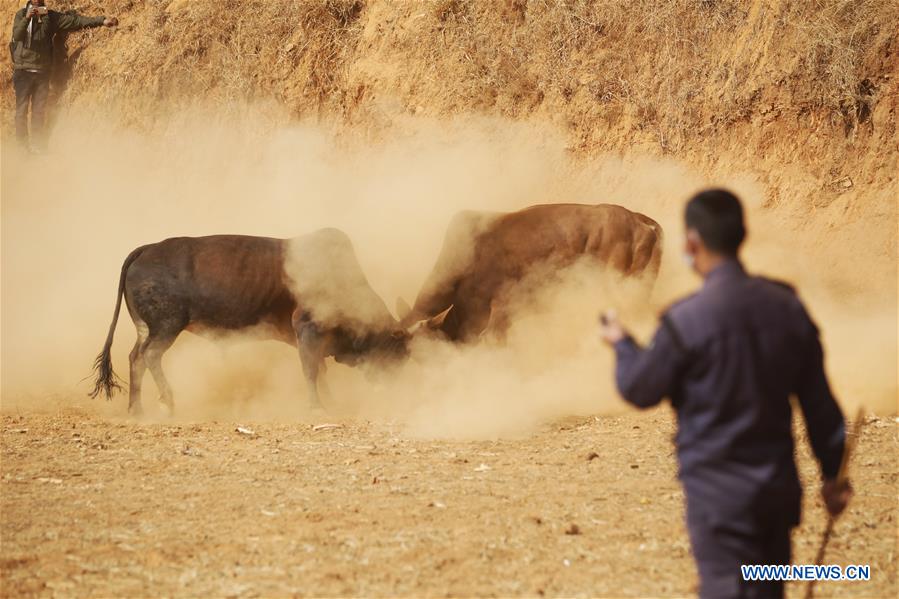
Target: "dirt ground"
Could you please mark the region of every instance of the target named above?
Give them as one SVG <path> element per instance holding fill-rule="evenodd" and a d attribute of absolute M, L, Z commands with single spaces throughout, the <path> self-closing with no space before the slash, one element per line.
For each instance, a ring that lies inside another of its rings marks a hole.
<path fill-rule="evenodd" d="M 5 407 L 2 414 L 2 595 L 15 596 L 679 596 L 696 592 L 696 576 L 682 519 L 683 497 L 676 478 L 672 443 L 674 422 L 668 409 L 614 416 L 571 418 L 547 424 L 529 436 L 511 440 L 467 442 L 411 439 L 398 424 L 345 420 L 336 427 L 315 427 L 325 422 L 288 424 L 255 422 L 137 423 L 84 400 L 47 411 Z M 857 497 L 836 527 L 825 562 L 871 565 L 870 582 L 818 584 L 818 596 L 896 597 L 897 587 L 897 498 L 899 459 L 896 416 L 870 418 L 863 430 L 852 468 Z M 816 490 L 806 493 L 804 522 L 794 535 L 794 563 L 812 563 L 825 520 Z M 803 438 L 798 458 L 803 481 L 817 481 L 817 470 Z M 800 597 L 805 586 L 792 583 L 787 595 Z"/>

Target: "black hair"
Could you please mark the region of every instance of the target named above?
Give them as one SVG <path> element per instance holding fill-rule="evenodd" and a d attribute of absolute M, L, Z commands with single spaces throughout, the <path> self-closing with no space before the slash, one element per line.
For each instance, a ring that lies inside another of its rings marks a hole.
<path fill-rule="evenodd" d="M 746 235 L 742 206 L 738 198 L 731 192 L 724 189 L 709 189 L 697 193 L 688 201 L 685 211 L 685 221 L 687 229 L 692 229 L 697 232 L 708 249 L 714 252 L 735 257 Z"/>

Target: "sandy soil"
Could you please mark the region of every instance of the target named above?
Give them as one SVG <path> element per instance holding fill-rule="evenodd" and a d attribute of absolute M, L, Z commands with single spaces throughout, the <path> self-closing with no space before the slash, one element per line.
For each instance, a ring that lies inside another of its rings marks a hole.
<path fill-rule="evenodd" d="M 339 428 L 315 429 L 312 424 L 210 422 L 145 424 L 131 422 L 81 403 L 69 406 L 40 412 L 6 407 L 2 414 L 2 595 L 7 596 L 347 596 L 674 596 L 695 593 L 696 576 L 682 519 L 682 501 L 671 443 L 674 424 L 668 409 L 610 417 L 572 418 L 550 424 L 524 439 L 471 442 L 410 439 L 397 424 L 344 421 Z M 858 497 L 837 526 L 825 561 L 838 564 L 871 564 L 871 582 L 818 584 L 819 596 L 895 597 L 897 590 L 897 499 L 899 450 L 895 417 L 871 419 L 863 430 L 852 469 Z M 793 537 L 796 563 L 811 563 L 825 521 L 822 507 L 814 491 L 807 493 L 804 523 Z M 803 440 L 799 458 L 803 480 L 817 481 L 817 469 Z M 794 583 L 787 593 L 799 597 L 805 588 Z M 237 431 L 237 425 L 254 431 L 251 436 Z"/>

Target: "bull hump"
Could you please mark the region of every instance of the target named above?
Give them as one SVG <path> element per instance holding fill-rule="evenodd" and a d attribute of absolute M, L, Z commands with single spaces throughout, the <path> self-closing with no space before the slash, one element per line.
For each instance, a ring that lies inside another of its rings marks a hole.
<path fill-rule="evenodd" d="M 311 234 L 291 239 L 284 244 L 283 269 L 287 285 L 299 305 L 311 314 L 316 321 L 326 326 L 348 326 L 358 331 L 387 330 L 393 324 L 393 319 L 382 300 L 371 287 L 359 263 L 348 236 L 338 229 L 324 229 Z"/>

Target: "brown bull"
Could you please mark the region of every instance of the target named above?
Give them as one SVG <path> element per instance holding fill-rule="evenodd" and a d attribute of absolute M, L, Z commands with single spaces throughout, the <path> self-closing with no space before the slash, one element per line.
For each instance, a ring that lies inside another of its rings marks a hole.
<path fill-rule="evenodd" d="M 511 288 L 539 266 L 562 268 L 585 256 L 593 257 L 600 265 L 611 268 L 626 276 L 647 276 L 654 280 L 659 268 L 662 248 L 662 231 L 660 225 L 648 217 L 616 205 L 551 204 L 534 206 L 512 213 L 463 212 L 456 215 L 448 228 L 442 250 L 434 267 L 411 309 L 400 299 L 398 304 L 403 326 L 427 319 L 450 339 L 456 341 L 470 341 L 488 329 L 501 334 L 509 324 L 504 299 Z"/>
<path fill-rule="evenodd" d="M 348 236 L 335 229 L 325 229 L 290 240 L 232 235 L 173 238 L 137 248 L 126 259 L 122 267 L 115 310 L 105 345 L 95 361 L 96 381 L 92 398 L 104 391 L 108 399 L 120 386 L 112 369 L 110 351 L 123 296 L 137 331 L 137 339 L 130 355 L 130 386 L 129 411 L 140 412 L 141 382 L 147 368 L 151 371 L 165 405 L 173 409 L 173 395 L 162 369 L 162 356 L 184 329 L 211 337 L 226 331 L 252 330 L 263 338 L 281 340 L 297 347 L 313 406 L 319 406 L 317 379 L 326 356 L 351 365 L 363 360 L 392 361 L 405 357 L 407 336 L 367 282 Z"/>

